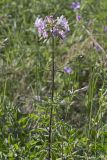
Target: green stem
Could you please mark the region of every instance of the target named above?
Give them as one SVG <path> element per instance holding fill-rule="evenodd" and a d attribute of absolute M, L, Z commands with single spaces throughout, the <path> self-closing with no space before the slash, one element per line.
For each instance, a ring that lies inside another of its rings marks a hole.
<path fill-rule="evenodd" d="M 54 84 L 55 70 L 55 65 L 54 61 L 55 57 L 54 58 L 55 54 L 55 41 L 53 36 L 52 41 L 52 86 L 51 90 L 52 88 L 51 99 L 52 102 L 50 112 L 49 128 L 49 156 L 48 160 L 51 160 L 52 146 L 52 127 L 53 113 L 53 108 L 54 94 Z"/>

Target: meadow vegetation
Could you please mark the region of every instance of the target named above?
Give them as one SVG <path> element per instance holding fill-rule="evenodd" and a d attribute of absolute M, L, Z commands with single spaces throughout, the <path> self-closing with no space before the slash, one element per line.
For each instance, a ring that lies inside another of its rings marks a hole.
<path fill-rule="evenodd" d="M 107 160 L 107 54 L 107 0 L 78 0 L 80 3 L 80 9 L 75 10 L 69 6 L 75 1 L 72 0 L 0 0 L 0 160 L 80 160 Z M 51 15 L 59 18 L 62 14 L 67 19 L 70 27 L 70 31 L 67 35 L 65 39 L 57 39 L 54 52 L 55 54 L 55 68 L 54 72 L 55 76 L 54 93 L 53 101 L 51 100 L 52 84 L 52 76 L 51 72 L 52 64 L 52 47 L 49 40 L 43 40 L 38 37 L 38 32 L 34 25 L 37 16 L 44 17 Z M 50 110 L 53 105 L 52 122 L 51 158 L 49 159 L 49 138 L 50 116 Z"/>

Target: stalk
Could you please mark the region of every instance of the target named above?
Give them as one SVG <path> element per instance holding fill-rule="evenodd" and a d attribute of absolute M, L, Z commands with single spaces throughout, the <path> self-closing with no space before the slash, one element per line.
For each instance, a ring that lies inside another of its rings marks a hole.
<path fill-rule="evenodd" d="M 51 160 L 52 146 L 52 128 L 53 114 L 53 109 L 54 95 L 54 89 L 55 81 L 54 83 L 55 75 L 55 60 L 54 62 L 55 56 L 55 41 L 53 36 L 52 39 L 52 72 L 51 70 L 52 76 L 52 86 L 51 90 L 52 88 L 51 92 L 52 90 L 51 95 L 51 100 L 52 102 L 50 110 L 50 114 L 49 127 L 49 141 L 48 139 L 49 145 L 49 156 L 48 160 Z"/>

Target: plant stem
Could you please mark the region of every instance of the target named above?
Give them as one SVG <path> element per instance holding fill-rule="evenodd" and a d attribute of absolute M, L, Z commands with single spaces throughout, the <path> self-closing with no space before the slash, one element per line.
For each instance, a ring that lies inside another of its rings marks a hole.
<path fill-rule="evenodd" d="M 50 112 L 49 128 L 49 158 L 47 159 L 51 160 L 52 145 L 52 127 L 53 113 L 53 108 L 54 94 L 54 84 L 55 70 L 55 65 L 54 61 L 55 57 L 54 58 L 55 54 L 55 41 L 53 36 L 52 41 L 52 86 L 51 90 L 52 88 L 51 92 L 52 90 L 51 95 L 51 100 L 52 102 Z"/>

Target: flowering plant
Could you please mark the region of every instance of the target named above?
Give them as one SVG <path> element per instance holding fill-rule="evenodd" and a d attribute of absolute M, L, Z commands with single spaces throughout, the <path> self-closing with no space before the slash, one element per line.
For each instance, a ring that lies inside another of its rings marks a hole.
<path fill-rule="evenodd" d="M 35 22 L 35 27 L 37 28 L 38 34 L 40 38 L 45 39 L 52 38 L 52 73 L 51 71 L 52 75 L 52 85 L 51 90 L 52 88 L 51 96 L 52 104 L 50 109 L 50 113 L 49 128 L 49 136 L 48 141 L 49 143 L 48 150 L 49 148 L 48 153 L 49 153 L 48 158 L 50 160 L 52 156 L 51 154 L 52 152 L 52 127 L 53 113 L 53 109 L 54 95 L 55 81 L 54 83 L 55 73 L 55 61 L 54 63 L 55 57 L 55 39 L 56 37 L 61 39 L 63 40 L 65 39 L 67 34 L 70 30 L 68 22 L 66 18 L 62 15 L 62 16 L 55 18 L 52 16 L 46 16 L 44 19 L 40 17 L 37 17 L 36 21 Z M 65 72 L 69 73 L 71 72 L 70 69 L 66 69 L 67 71 Z"/>

